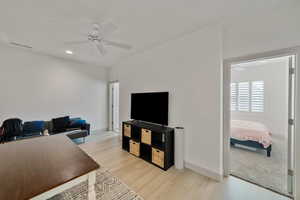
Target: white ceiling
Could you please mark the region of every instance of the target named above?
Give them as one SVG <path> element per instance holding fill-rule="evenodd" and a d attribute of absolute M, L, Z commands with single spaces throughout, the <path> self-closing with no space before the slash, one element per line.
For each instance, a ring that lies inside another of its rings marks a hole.
<path fill-rule="evenodd" d="M 84 0 L 28 0 L 24 1 L 16 0 L 1 0 L 0 13 L 0 31 L 6 34 L 11 41 L 22 43 L 32 46 L 37 51 L 56 56 L 92 63 L 103 66 L 112 66 L 121 59 L 175 37 L 183 33 L 203 26 L 215 22 L 220 22 L 229 24 L 244 17 L 250 17 L 256 15 L 275 12 L 285 7 L 291 7 L 299 0 L 197 0 Z M 92 22 L 105 22 L 110 20 L 119 27 L 118 31 L 111 35 L 111 39 L 128 43 L 134 47 L 130 52 L 119 49 L 108 47 L 108 55 L 102 56 L 89 44 L 74 46 L 68 46 L 63 43 L 68 41 L 84 39 L 85 35 L 90 30 Z M 67 49 L 72 50 L 75 54 L 71 56 L 64 53 Z"/>

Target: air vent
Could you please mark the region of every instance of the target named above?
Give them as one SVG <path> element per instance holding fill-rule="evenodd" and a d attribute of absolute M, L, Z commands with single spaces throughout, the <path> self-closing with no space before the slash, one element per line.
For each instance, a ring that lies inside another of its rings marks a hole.
<path fill-rule="evenodd" d="M 32 49 L 33 47 L 26 45 L 14 42 L 10 42 L 10 44 L 15 46 L 23 48 Z"/>

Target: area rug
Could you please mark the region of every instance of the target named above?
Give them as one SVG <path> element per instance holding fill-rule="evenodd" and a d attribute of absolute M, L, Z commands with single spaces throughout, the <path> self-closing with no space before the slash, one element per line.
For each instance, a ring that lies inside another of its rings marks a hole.
<path fill-rule="evenodd" d="M 122 183 L 120 179 L 114 176 L 107 170 L 106 170 L 101 169 L 97 171 L 96 176 L 95 193 L 96 191 L 96 200 L 143 200 L 143 198 L 141 197 L 129 188 L 126 184 Z M 88 200 L 88 182 L 86 181 L 70 189 L 66 190 L 66 191 L 51 198 L 49 199 L 52 200 Z"/>

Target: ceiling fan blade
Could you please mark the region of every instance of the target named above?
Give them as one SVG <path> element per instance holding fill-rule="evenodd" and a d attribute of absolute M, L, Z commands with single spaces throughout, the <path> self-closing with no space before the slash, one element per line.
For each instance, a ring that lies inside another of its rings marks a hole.
<path fill-rule="evenodd" d="M 127 44 L 113 41 L 107 40 L 103 40 L 104 44 L 106 45 L 118 47 L 120 48 L 129 50 L 132 49 L 132 46 Z"/>
<path fill-rule="evenodd" d="M 118 27 L 114 24 L 112 22 L 108 22 L 108 23 L 101 24 L 101 26 L 103 30 L 103 35 L 106 36 L 110 35 L 118 29 Z"/>
<path fill-rule="evenodd" d="M 94 23 L 93 26 L 93 30 L 95 35 L 99 35 L 101 37 L 106 37 L 110 35 L 117 30 L 117 26 L 110 22 L 108 23 L 104 23 L 98 24 L 100 23 Z"/>
<path fill-rule="evenodd" d="M 99 52 L 103 55 L 107 54 L 106 53 L 106 51 L 104 47 L 102 42 L 96 41 L 95 40 L 95 44 Z"/>
<path fill-rule="evenodd" d="M 88 40 L 82 40 L 80 41 L 72 41 L 64 42 L 64 44 L 69 45 L 74 45 L 87 43 L 90 41 Z"/>

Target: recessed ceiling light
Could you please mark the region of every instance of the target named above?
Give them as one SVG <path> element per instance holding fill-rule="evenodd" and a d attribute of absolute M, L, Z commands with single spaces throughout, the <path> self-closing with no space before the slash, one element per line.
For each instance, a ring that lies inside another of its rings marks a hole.
<path fill-rule="evenodd" d="M 71 55 L 74 53 L 70 50 L 66 50 L 65 53 Z"/>

